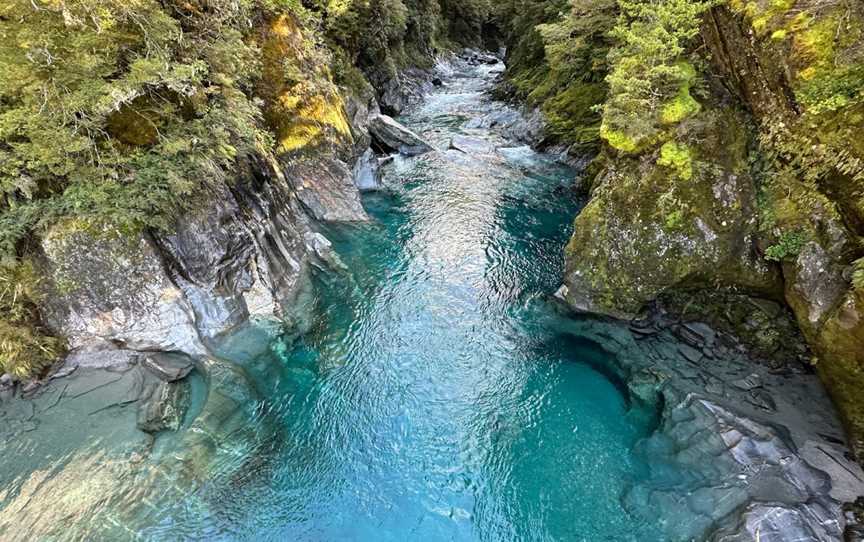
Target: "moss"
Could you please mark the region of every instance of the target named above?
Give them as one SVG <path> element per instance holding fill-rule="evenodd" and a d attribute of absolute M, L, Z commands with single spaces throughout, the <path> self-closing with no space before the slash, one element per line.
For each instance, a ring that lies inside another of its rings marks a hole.
<path fill-rule="evenodd" d="M 258 89 L 267 99 L 268 105 L 265 111 L 265 117 L 276 138 L 277 152 L 290 152 L 327 143 L 337 143 L 351 140 L 351 133 L 341 96 L 332 81 L 325 57 L 306 36 L 294 17 L 284 14 L 270 21 L 262 35 L 263 76 Z"/>
<path fill-rule="evenodd" d="M 836 405 L 849 434 L 853 450 L 859 460 L 864 459 L 864 397 L 861 392 L 864 387 L 864 310 L 864 292 L 852 289 L 845 297 L 839 305 L 815 332 L 816 336 L 812 337 L 818 356 L 816 368 Z"/>
<path fill-rule="evenodd" d="M 618 150 L 627 153 L 635 153 L 642 148 L 636 140 L 624 132 L 615 130 L 610 130 L 605 123 L 600 126 L 600 135 L 609 145 Z"/>
<path fill-rule="evenodd" d="M 781 41 L 787 38 L 788 32 L 784 29 L 781 29 L 774 31 L 771 36 L 771 39 L 777 41 Z"/>
<path fill-rule="evenodd" d="M 664 144 L 660 150 L 660 155 L 656 164 L 671 168 L 680 179 L 685 180 L 691 180 L 693 173 L 691 151 L 687 145 L 681 144 L 671 141 Z"/>
<path fill-rule="evenodd" d="M 544 101 L 542 108 L 547 124 L 547 132 L 557 139 L 563 142 L 586 146 L 594 145 L 599 139 L 600 118 L 595 108 L 597 104 L 601 104 L 605 97 L 605 86 L 600 83 L 590 83 L 574 82 L 563 91 Z"/>

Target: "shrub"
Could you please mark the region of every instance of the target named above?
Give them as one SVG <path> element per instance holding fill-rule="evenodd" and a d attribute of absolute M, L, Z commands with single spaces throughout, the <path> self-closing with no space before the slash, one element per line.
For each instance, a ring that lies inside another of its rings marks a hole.
<path fill-rule="evenodd" d="M 800 252 L 808 240 L 806 235 L 799 231 L 787 231 L 782 233 L 776 243 L 766 248 L 765 257 L 768 260 L 777 262 L 796 257 Z"/>

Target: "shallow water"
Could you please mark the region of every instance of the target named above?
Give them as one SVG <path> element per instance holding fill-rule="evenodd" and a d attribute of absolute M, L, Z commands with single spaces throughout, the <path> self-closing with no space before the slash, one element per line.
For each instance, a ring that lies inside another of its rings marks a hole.
<path fill-rule="evenodd" d="M 122 454 L 128 451 L 126 434 L 112 437 L 111 429 L 93 426 L 90 433 L 106 436 L 89 442 L 65 443 L 66 449 L 1 476 L 7 496 L 25 496 L 37 470 L 61 493 L 64 475 L 89 468 L 98 481 L 81 490 L 94 502 L 65 515 L 78 521 L 74 536 L 142 539 L 268 539 L 268 540 L 658 540 L 663 510 L 624 509 L 626 491 L 649 475 L 636 443 L 652 431 L 655 412 L 631 403 L 611 357 L 596 343 L 559 333 L 545 324 L 557 316 L 552 297 L 563 272 L 563 248 L 580 203 L 570 190 L 576 172 L 487 128 L 469 128 L 466 125 L 503 105 L 488 101 L 483 94 L 493 78 L 496 67 L 461 68 L 418 109 L 401 120 L 425 136 L 442 151 L 412 158 L 397 157 L 386 167 L 387 192 L 364 196 L 373 223 L 324 230 L 347 268 L 345 273 L 318 274 L 314 288 L 312 330 L 293 342 L 257 328 L 225 345 L 222 354 L 245 368 L 254 392 L 243 404 L 252 428 L 229 449 L 207 464 L 202 484 L 183 484 L 159 460 L 195 464 L 183 455 L 184 438 L 169 435 L 157 439 L 149 478 L 117 464 L 105 442 L 124 442 Z M 451 136 L 464 135 L 488 142 L 471 154 L 447 149 Z M 143 497 L 128 488 L 149 484 L 160 489 L 146 492 L 148 513 L 135 512 L 132 520 L 117 511 L 139 505 Z M 47 446 L 37 442 L 4 444 L 3 454 L 25 453 L 25 447 Z M 200 378 L 193 382 L 193 415 L 202 400 Z M 61 520 L 53 516 L 23 518 L 21 526 Z M 112 499 L 103 501 L 100 493 L 123 487 Z"/>

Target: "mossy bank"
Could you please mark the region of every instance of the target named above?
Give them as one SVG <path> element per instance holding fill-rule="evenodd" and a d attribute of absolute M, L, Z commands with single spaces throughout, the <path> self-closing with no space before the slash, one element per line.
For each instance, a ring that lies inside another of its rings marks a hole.
<path fill-rule="evenodd" d="M 725 292 L 779 301 L 789 306 L 811 350 L 809 361 L 823 378 L 845 421 L 859 455 L 864 451 L 864 420 L 860 390 L 864 388 L 864 307 L 862 303 L 864 198 L 864 7 L 853 1 L 772 0 L 701 2 L 693 0 L 633 1 L 576 0 L 569 6 L 537 1 L 512 31 L 524 31 L 510 52 L 509 92 L 525 97 L 547 113 L 550 143 L 566 143 L 572 151 L 595 157 L 582 183 L 592 199 L 575 221 L 575 232 L 567 248 L 566 300 L 578 309 L 625 318 L 636 316 L 655 301 L 687 291 Z M 560 117 L 582 120 L 561 131 Z"/>

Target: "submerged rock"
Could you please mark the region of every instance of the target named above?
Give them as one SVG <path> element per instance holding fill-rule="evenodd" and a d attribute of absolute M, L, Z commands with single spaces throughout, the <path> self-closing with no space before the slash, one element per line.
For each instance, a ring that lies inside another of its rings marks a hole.
<path fill-rule="evenodd" d="M 493 154 L 495 151 L 495 147 L 493 143 L 483 139 L 465 136 L 454 136 L 450 142 L 450 148 L 455 149 L 467 154 L 472 155 L 482 154 L 485 155 Z"/>
<path fill-rule="evenodd" d="M 174 382 L 184 378 L 191 372 L 194 367 L 194 360 L 184 355 L 176 353 L 148 353 L 143 355 L 141 364 L 159 379 L 165 382 Z"/>
<path fill-rule="evenodd" d="M 416 134 L 387 115 L 380 114 L 371 118 L 369 122 L 369 130 L 375 142 L 384 149 L 401 153 L 409 156 L 413 156 L 433 151 L 433 147 Z"/>
<path fill-rule="evenodd" d="M 687 356 L 694 347 L 680 343 L 669 328 L 647 336 L 640 331 L 655 327 L 648 319 L 638 320 L 629 328 L 596 319 L 568 320 L 560 322 L 564 332 L 595 340 L 614 355 L 626 375 L 631 399 L 662 405 L 656 430 L 636 446 L 637 454 L 648 462 L 650 474 L 624 495 L 624 503 L 633 514 L 655 514 L 658 507 L 664 510 L 669 539 L 746 540 L 840 540 L 846 522 L 842 504 L 864 494 L 864 473 L 848 454 L 836 416 L 816 375 L 791 372 L 780 374 L 749 359 L 745 354 L 729 351 L 726 356 L 693 364 Z M 694 326 L 705 337 L 712 335 L 704 325 Z M 727 340 L 714 331 L 717 344 Z"/>
<path fill-rule="evenodd" d="M 141 399 L 138 410 L 137 421 L 137 427 L 142 431 L 149 433 L 156 433 L 166 430 L 179 430 L 188 407 L 189 397 L 189 391 L 187 383 L 162 381 L 151 385 Z"/>

